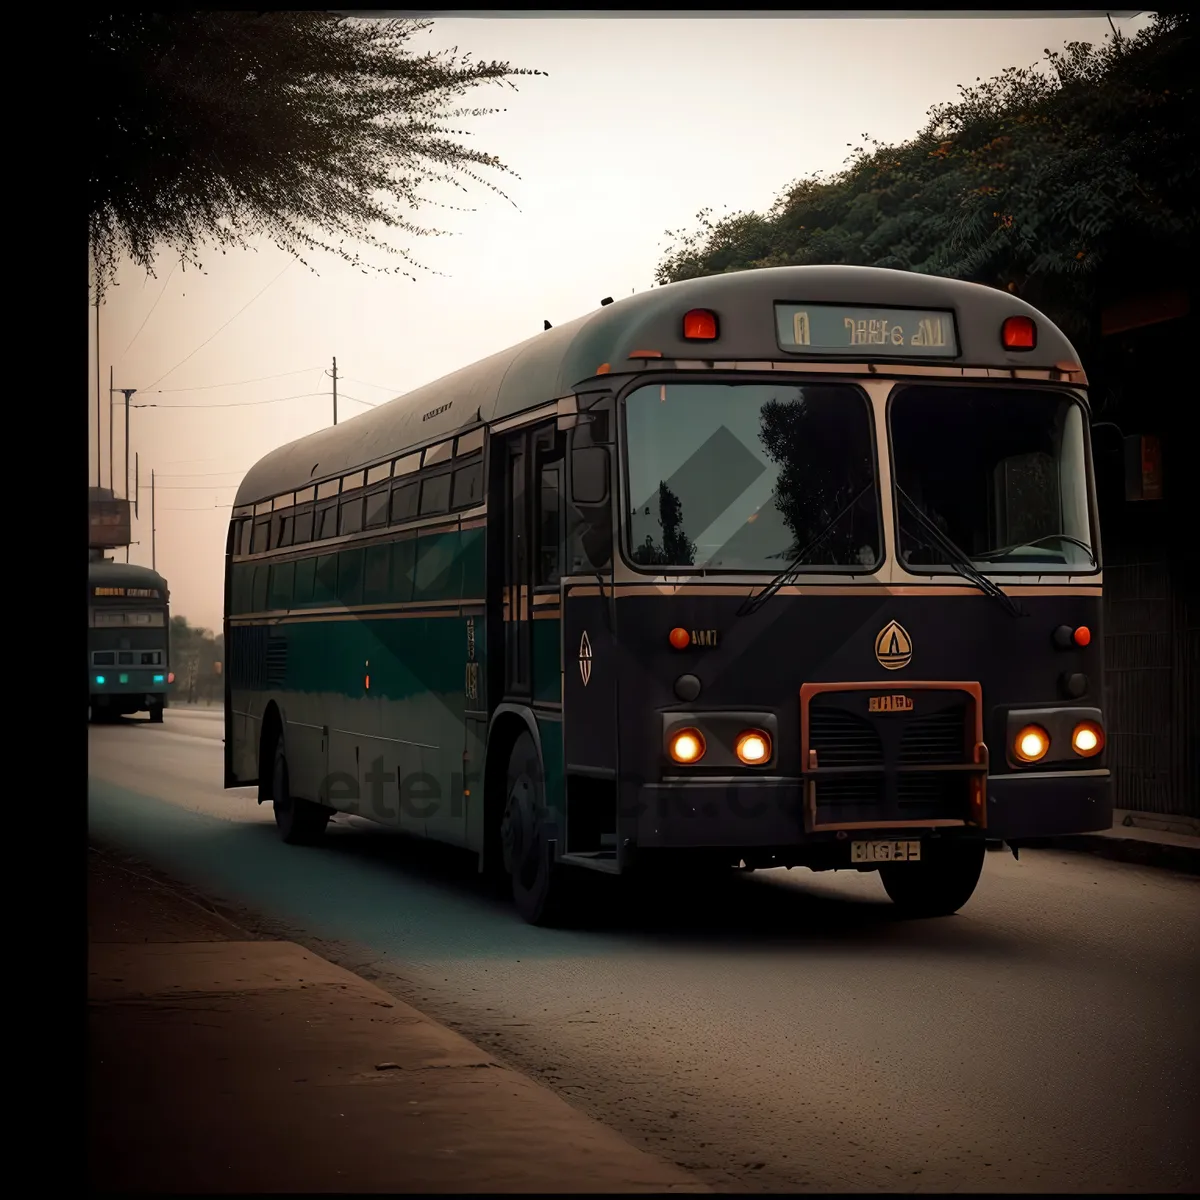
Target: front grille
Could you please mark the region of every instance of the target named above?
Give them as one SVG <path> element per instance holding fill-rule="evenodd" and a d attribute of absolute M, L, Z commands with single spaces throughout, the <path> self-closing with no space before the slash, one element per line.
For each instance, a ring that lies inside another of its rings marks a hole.
<path fill-rule="evenodd" d="M 928 714 L 913 714 L 906 718 L 900 747 L 899 762 L 905 765 L 934 764 L 967 761 L 966 723 L 966 707 L 964 703 L 955 703 L 950 706 Z"/>
<path fill-rule="evenodd" d="M 871 712 L 864 691 L 819 693 L 808 705 L 808 749 L 815 752 L 814 792 L 816 825 L 825 826 L 960 819 L 968 817 L 969 773 L 921 769 L 971 762 L 974 742 L 967 725 L 974 711 L 968 695 L 951 690 L 924 689 L 916 694 L 914 711 Z"/>
<path fill-rule="evenodd" d="M 881 766 L 884 761 L 882 743 L 877 729 L 866 719 L 841 709 L 823 705 L 810 707 L 809 726 L 809 747 L 817 751 L 818 763 L 822 766 Z"/>

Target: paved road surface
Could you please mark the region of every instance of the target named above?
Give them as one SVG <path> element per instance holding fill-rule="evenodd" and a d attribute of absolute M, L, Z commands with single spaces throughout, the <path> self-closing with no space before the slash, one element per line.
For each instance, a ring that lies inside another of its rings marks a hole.
<path fill-rule="evenodd" d="M 482 890 L 469 864 L 358 821 L 334 822 L 326 847 L 301 850 L 277 842 L 269 806 L 257 807 L 252 791 L 222 791 L 220 710 L 173 708 L 160 727 L 136 720 L 90 729 L 90 824 L 93 831 L 222 899 L 264 913 L 275 929 L 372 978 L 549 1085 L 627 1136 L 723 1190 L 1189 1192 L 1200 1187 L 1197 1140 L 1200 1105 L 1200 880 L 1058 851 L 991 853 L 976 897 L 958 916 L 933 922 L 899 922 L 873 876 L 776 871 L 737 878 L 726 901 L 686 897 L 638 922 L 614 888 L 597 893 L 612 915 L 578 931 L 535 930 Z"/>

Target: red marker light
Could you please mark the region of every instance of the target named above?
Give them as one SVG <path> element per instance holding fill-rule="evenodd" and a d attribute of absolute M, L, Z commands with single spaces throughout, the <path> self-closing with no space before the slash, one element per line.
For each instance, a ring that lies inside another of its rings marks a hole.
<path fill-rule="evenodd" d="M 1005 349 L 1014 350 L 1031 350 L 1035 348 L 1037 343 L 1036 325 L 1031 318 L 1024 316 L 1015 316 L 1005 319 L 1002 328 L 1002 344 Z"/>
<path fill-rule="evenodd" d="M 714 340 L 718 337 L 716 315 L 710 311 L 697 309 L 687 312 L 683 319 L 683 336 L 685 340 Z"/>
<path fill-rule="evenodd" d="M 1083 647 L 1089 645 L 1091 638 L 1090 630 L 1086 627 L 1080 627 L 1074 630 L 1073 639 L 1077 645 Z"/>
<path fill-rule="evenodd" d="M 167 677 L 167 681 L 169 684 L 173 684 L 175 680 L 174 672 L 170 672 Z"/>
<path fill-rule="evenodd" d="M 671 644 L 675 649 L 680 650 L 685 649 L 690 643 L 690 636 L 687 630 L 678 626 L 670 632 L 669 639 Z"/>

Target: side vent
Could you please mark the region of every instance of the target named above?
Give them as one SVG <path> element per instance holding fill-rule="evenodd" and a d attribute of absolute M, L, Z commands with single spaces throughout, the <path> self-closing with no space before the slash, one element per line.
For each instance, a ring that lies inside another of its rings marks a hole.
<path fill-rule="evenodd" d="M 287 671 L 288 646 L 287 639 L 283 637 L 269 637 L 266 644 L 266 684 L 268 688 L 282 688 L 285 683 Z"/>

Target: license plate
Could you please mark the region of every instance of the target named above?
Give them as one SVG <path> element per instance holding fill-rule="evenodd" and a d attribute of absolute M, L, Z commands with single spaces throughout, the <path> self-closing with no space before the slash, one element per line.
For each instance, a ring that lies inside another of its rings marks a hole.
<path fill-rule="evenodd" d="M 857 863 L 863 862 L 872 863 L 904 861 L 919 861 L 921 842 L 915 841 L 857 841 L 851 843 L 851 861 Z"/>

